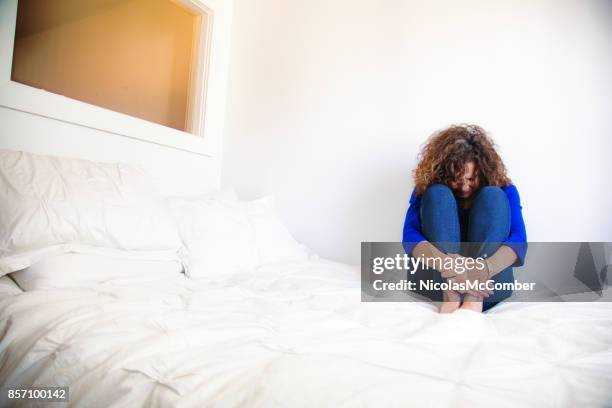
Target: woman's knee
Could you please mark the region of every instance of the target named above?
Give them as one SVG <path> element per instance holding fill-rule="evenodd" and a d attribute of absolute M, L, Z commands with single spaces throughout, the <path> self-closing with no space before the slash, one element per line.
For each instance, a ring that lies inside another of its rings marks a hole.
<path fill-rule="evenodd" d="M 510 208 L 508 200 L 505 193 L 501 188 L 493 186 L 486 186 L 481 188 L 474 200 L 470 216 L 470 225 L 481 225 L 477 229 L 487 228 L 495 224 L 504 230 L 509 228 L 510 220 Z"/>
<path fill-rule="evenodd" d="M 426 190 L 423 196 L 422 202 L 426 205 L 447 205 L 456 206 L 456 200 L 452 191 L 451 188 L 443 184 L 431 184 Z"/>
<path fill-rule="evenodd" d="M 493 204 L 502 204 L 505 208 L 508 204 L 507 198 L 505 193 L 500 187 L 494 186 L 483 186 L 478 192 L 475 198 L 475 202 L 482 201 Z"/>
<path fill-rule="evenodd" d="M 450 194 L 452 197 L 452 191 L 450 187 L 444 184 L 437 183 L 431 185 L 426 189 L 425 194 L 433 194 L 440 195 L 444 196 Z"/>

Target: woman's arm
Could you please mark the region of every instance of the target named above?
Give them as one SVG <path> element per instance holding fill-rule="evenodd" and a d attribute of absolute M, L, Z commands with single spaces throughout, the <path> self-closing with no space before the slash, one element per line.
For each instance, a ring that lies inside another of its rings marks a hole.
<path fill-rule="evenodd" d="M 485 262 L 488 268 L 488 277 L 490 278 L 510 266 L 514 265 L 518 258 L 516 252 L 510 247 L 505 245 L 501 245 L 495 253 L 489 257 L 485 258 Z"/>
<path fill-rule="evenodd" d="M 439 250 L 436 246 L 431 243 L 427 241 L 420 241 L 414 248 L 412 252 L 412 257 L 420 257 L 424 258 L 426 262 L 430 259 L 433 260 L 438 260 L 442 262 L 435 262 L 435 264 L 440 264 L 443 266 L 446 264 L 453 265 L 455 261 L 454 260 L 455 256 L 447 254 Z M 443 278 L 447 278 L 452 277 L 458 275 L 453 268 L 446 268 L 442 267 L 439 271 Z M 452 259 L 452 262 L 448 261 L 448 259 Z M 434 262 L 429 263 L 434 265 Z"/>
<path fill-rule="evenodd" d="M 503 188 L 504 191 L 508 199 L 511 215 L 510 233 L 506 240 L 500 244 L 512 249 L 517 257 L 514 263 L 506 266 L 518 267 L 523 265 L 525 261 L 528 246 L 526 229 L 522 213 L 522 207 L 520 197 L 517 189 L 515 185 L 511 184 Z"/>
<path fill-rule="evenodd" d="M 416 189 L 413 190 L 409 200 L 409 205 L 407 211 L 403 228 L 403 235 L 402 239 L 403 247 L 407 255 L 411 255 L 415 246 L 422 241 L 426 241 L 426 239 L 421 232 L 420 217 L 419 218 L 420 206 L 420 198 L 416 194 Z"/>
<path fill-rule="evenodd" d="M 493 255 L 485 259 L 489 278 L 495 275 L 515 263 L 518 258 L 514 250 L 507 246 L 502 245 Z M 447 254 L 441 251 L 434 245 L 427 241 L 422 241 L 415 246 L 412 252 L 412 257 L 422 257 L 426 259 L 439 259 L 441 264 L 450 263 L 445 261 L 449 258 L 454 258 L 458 256 L 454 254 Z M 452 268 L 443 268 L 439 271 L 444 278 L 455 277 L 458 273 Z M 473 269 L 478 269 L 475 265 Z"/>
<path fill-rule="evenodd" d="M 440 259 L 441 261 L 442 268 L 438 270 L 443 277 L 449 279 L 454 282 L 464 282 L 467 280 L 477 280 L 484 279 L 487 275 L 487 271 L 485 267 L 477 270 L 475 265 L 473 271 L 477 272 L 478 276 L 474 276 L 474 272 L 467 269 L 461 274 L 456 272 L 451 266 L 457 264 L 456 259 L 462 257 L 460 254 L 447 254 L 441 251 L 434 245 L 427 241 L 421 241 L 413 248 L 412 256 L 425 258 L 426 263 L 428 259 Z M 493 292 L 486 289 L 484 290 L 473 289 L 466 292 L 476 297 L 487 297 L 493 293 Z M 446 268 L 444 267 L 448 264 L 450 267 Z"/>
<path fill-rule="evenodd" d="M 459 282 L 468 280 L 483 283 L 492 278 L 492 277 L 508 267 L 511 266 L 517 261 L 518 257 L 513 249 L 505 245 L 501 245 L 493 255 L 485 259 L 486 268 L 479 268 L 475 266 L 467 271 L 466 273 L 459 276 L 450 277 L 449 280 L 453 282 Z M 493 291 L 484 290 L 484 291 L 471 290 L 467 292 L 472 296 L 464 300 L 469 301 L 482 301 L 482 297 L 493 294 Z"/>

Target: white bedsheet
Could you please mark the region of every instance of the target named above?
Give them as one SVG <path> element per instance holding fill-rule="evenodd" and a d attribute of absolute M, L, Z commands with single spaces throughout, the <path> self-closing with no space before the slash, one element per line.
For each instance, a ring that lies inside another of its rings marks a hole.
<path fill-rule="evenodd" d="M 124 281 L 92 288 L 20 292 L 5 281 L 0 283 L 0 384 L 7 386 L 47 386 L 70 385 L 70 406 L 115 407 L 235 407 L 541 407 L 610 406 L 612 402 L 612 303 L 506 303 L 483 315 L 461 310 L 449 315 L 436 314 L 434 304 L 414 303 L 361 303 L 357 268 L 324 260 L 311 261 L 271 266 L 214 282 L 193 282 L 179 275 L 164 282 L 136 285 Z"/>

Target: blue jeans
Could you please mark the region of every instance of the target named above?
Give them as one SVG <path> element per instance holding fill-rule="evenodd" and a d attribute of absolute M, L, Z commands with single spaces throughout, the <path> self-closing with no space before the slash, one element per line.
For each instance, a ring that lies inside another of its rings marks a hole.
<path fill-rule="evenodd" d="M 441 251 L 447 253 L 458 253 L 464 256 L 476 257 L 489 256 L 495 253 L 501 244 L 509 235 L 511 221 L 509 203 L 503 190 L 499 187 L 487 186 L 480 188 L 473 200 L 467 221 L 462 232 L 458 204 L 451 189 L 447 186 L 442 184 L 433 184 L 425 192 L 421 200 L 420 214 L 422 234 Z M 444 279 L 437 270 L 422 268 L 407 277 L 417 282 L 422 279 L 426 280 L 430 279 L 436 282 L 444 282 Z M 511 295 L 512 290 L 498 290 L 492 295 L 484 299 L 483 311 L 488 310 Z M 508 267 L 491 278 L 495 282 L 514 282 L 512 267 Z M 435 301 L 442 301 L 442 291 L 417 291 L 415 291 Z M 467 242 L 461 242 L 462 235 L 467 238 Z"/>

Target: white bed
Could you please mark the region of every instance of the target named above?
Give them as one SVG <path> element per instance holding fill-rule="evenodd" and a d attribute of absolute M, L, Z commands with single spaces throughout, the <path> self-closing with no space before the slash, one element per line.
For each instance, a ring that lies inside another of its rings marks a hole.
<path fill-rule="evenodd" d="M 9 386 L 70 386 L 70 406 L 113 407 L 149 406 L 154 407 L 486 407 L 612 407 L 612 303 L 504 303 L 484 315 L 460 310 L 450 315 L 437 314 L 433 303 L 361 303 L 359 271 L 351 266 L 312 257 L 308 261 L 281 263 L 213 280 L 192 281 L 179 274 L 148 283 L 112 282 L 84 288 L 21 291 L 7 276 L 0 278 L 0 352 L 1 358 L 0 383 Z"/>
<path fill-rule="evenodd" d="M 0 149 L 0 387 L 18 388 L 68 386 L 70 405 L 77 407 L 436 407 L 612 406 L 612 303 L 504 303 L 484 315 L 462 310 L 442 316 L 431 303 L 361 303 L 360 272 L 354 267 L 321 259 L 295 240 L 275 213 L 273 196 L 244 202 L 229 191 L 193 198 L 168 198 L 156 192 L 148 175 L 136 165 L 116 163 L 100 163 Z M 13 404 L 2 391 L 0 406 Z"/>

